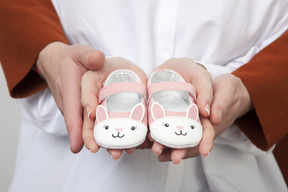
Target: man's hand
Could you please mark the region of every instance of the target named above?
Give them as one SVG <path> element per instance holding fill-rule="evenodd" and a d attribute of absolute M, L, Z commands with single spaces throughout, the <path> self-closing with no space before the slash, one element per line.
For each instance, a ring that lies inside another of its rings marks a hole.
<path fill-rule="evenodd" d="M 79 152 L 83 148 L 82 131 L 82 116 L 83 112 L 80 100 L 81 92 L 81 79 L 83 75 L 88 69 L 95 70 L 101 68 L 104 63 L 105 58 L 103 53 L 85 45 L 67 45 L 60 42 L 53 42 L 45 47 L 40 53 L 36 65 L 40 73 L 46 80 L 56 102 L 64 117 L 67 130 L 69 135 L 71 151 L 75 153 Z"/>
<path fill-rule="evenodd" d="M 220 134 L 232 125 L 237 118 L 243 115 L 253 108 L 251 99 L 248 91 L 243 83 L 241 79 L 231 74 L 227 74 L 217 77 L 213 82 L 213 86 L 214 96 L 213 103 L 211 107 L 211 114 L 210 118 L 211 122 L 215 125 L 215 129 L 216 135 Z"/>

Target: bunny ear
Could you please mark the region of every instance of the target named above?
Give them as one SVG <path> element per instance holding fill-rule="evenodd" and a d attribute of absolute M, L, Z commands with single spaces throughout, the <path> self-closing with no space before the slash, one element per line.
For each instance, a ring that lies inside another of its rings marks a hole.
<path fill-rule="evenodd" d="M 186 113 L 186 117 L 193 119 L 196 121 L 198 121 L 199 115 L 198 109 L 197 105 L 193 103 L 194 104 L 191 104 L 188 108 Z"/>
<path fill-rule="evenodd" d="M 131 111 L 130 116 L 129 118 L 132 119 L 142 122 L 145 112 L 145 108 L 143 104 L 142 103 L 138 103 L 140 104 L 135 105 Z"/>
<path fill-rule="evenodd" d="M 151 107 L 151 114 L 154 121 L 160 118 L 166 117 L 165 111 L 163 107 L 160 103 L 156 102 L 154 102 Z"/>
<path fill-rule="evenodd" d="M 96 110 L 96 119 L 98 123 L 104 120 L 109 119 L 108 113 L 104 106 L 100 105 L 99 104 Z"/>

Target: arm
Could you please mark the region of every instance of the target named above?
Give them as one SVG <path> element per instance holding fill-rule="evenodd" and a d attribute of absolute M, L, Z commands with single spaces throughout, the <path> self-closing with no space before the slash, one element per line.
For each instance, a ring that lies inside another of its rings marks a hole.
<path fill-rule="evenodd" d="M 263 150 L 267 150 L 277 143 L 274 153 L 286 182 L 288 181 L 288 171 L 287 164 L 288 156 L 287 152 L 288 140 L 288 130 L 287 126 L 288 122 L 287 116 L 288 112 L 288 104 L 287 100 L 288 92 L 288 78 L 287 74 L 288 68 L 288 57 L 287 53 L 288 47 L 288 31 L 257 54 L 247 63 L 232 73 L 234 75 L 225 75 L 220 77 L 214 81 L 214 102 L 211 109 L 211 119 L 213 123 L 217 122 L 218 126 L 215 127 L 216 131 L 221 131 L 234 122 L 235 118 L 240 117 L 236 120 L 236 124 L 257 147 Z M 222 92 L 221 86 L 226 88 L 234 82 L 233 97 L 230 92 Z M 217 113 L 218 107 L 227 112 L 222 114 L 221 119 Z M 228 98 L 238 102 L 227 102 L 228 100 L 223 102 L 223 98 Z M 233 81 L 227 81 L 227 78 L 233 79 Z"/>
<path fill-rule="evenodd" d="M 236 76 L 240 77 L 250 94 L 254 108 L 255 109 L 251 111 L 237 120 L 236 123 L 239 127 L 255 145 L 262 149 L 266 150 L 270 148 L 275 144 L 278 143 L 274 151 L 275 156 L 281 169 L 283 176 L 288 184 L 288 169 L 287 165 L 288 157 L 287 151 L 288 143 L 288 120 L 287 116 L 288 112 L 288 102 L 287 98 L 288 94 L 288 77 L 287 73 L 288 69 L 288 56 L 287 52 L 288 48 L 288 30 L 278 39 L 255 56 L 251 61 L 234 72 L 232 73 Z M 253 125 L 254 129 L 247 129 Z"/>
<path fill-rule="evenodd" d="M 286 52 L 288 48 L 288 31 L 285 34 L 267 47 L 262 50 L 245 65 L 233 72 L 233 75 L 229 74 L 220 75 L 213 82 L 214 97 L 211 109 L 211 114 L 210 119 L 215 125 L 215 136 L 219 135 L 237 119 L 236 122 L 240 128 L 256 146 L 266 151 L 288 133 L 287 120 L 284 115 L 288 114 L 287 107 L 288 84 L 287 77 L 288 57 Z M 194 156 L 189 153 L 183 158 L 188 158 Z M 219 108 L 222 112 L 222 115 L 219 115 Z M 274 121 L 274 126 L 270 123 Z M 169 158 L 164 159 L 169 161 Z M 254 110 L 253 108 L 252 104 L 254 104 Z M 259 116 L 256 115 L 255 110 Z"/>
<path fill-rule="evenodd" d="M 59 19 L 51 1 L 47 0 L 2 0 L 0 6 L 0 24 L 1 28 L 0 33 L 0 59 L 7 82 L 9 90 L 11 96 L 16 98 L 28 96 L 47 87 L 46 83 L 35 71 L 31 70 L 37 59 L 39 52 L 48 44 L 55 41 L 59 41 L 68 44 L 68 42 L 62 29 Z"/>
<path fill-rule="evenodd" d="M 288 77 L 287 73 L 288 69 L 288 56 L 287 52 L 288 48 L 288 31 L 281 36 L 281 37 L 257 54 L 250 62 L 249 62 L 232 73 L 241 79 L 249 93 L 254 107 L 254 109 L 237 120 L 236 123 L 239 127 L 255 145 L 264 150 L 267 150 L 280 140 L 287 134 L 288 130 L 287 126 L 288 122 L 287 116 L 288 112 L 288 104 L 287 100 L 288 92 Z M 252 129 L 249 127 L 255 127 Z"/>
<path fill-rule="evenodd" d="M 79 152 L 83 146 L 82 133 L 82 116 L 83 110 L 80 101 L 80 88 L 82 75 L 89 69 L 96 70 L 102 66 L 104 62 L 104 54 L 88 46 L 82 45 L 73 45 L 69 46 L 56 12 L 50 0 L 2 0 L 0 7 L 0 23 L 1 27 L 0 34 L 0 57 L 11 96 L 16 97 L 26 97 L 49 86 L 58 107 L 61 111 L 64 117 L 66 126 L 69 136 L 72 152 Z M 40 77 L 35 71 L 31 70 L 35 64 L 37 66 L 43 78 Z"/>

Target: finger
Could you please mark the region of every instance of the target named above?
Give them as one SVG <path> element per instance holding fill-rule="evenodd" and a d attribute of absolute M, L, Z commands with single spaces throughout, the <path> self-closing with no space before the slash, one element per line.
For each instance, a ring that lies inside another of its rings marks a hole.
<path fill-rule="evenodd" d="M 232 86 L 231 89 L 228 87 L 230 84 L 225 83 L 225 79 L 221 79 L 219 78 L 214 80 L 213 84 L 214 96 L 213 103 L 211 107 L 211 114 L 210 119 L 212 123 L 219 126 L 222 120 L 223 114 L 230 106 L 230 104 L 229 100 L 226 99 L 234 97 L 230 94 L 233 94 L 231 90 L 235 89 Z"/>
<path fill-rule="evenodd" d="M 150 132 L 150 130 L 147 135 L 147 137 L 149 140 L 149 141 L 153 142 L 154 140 L 151 135 Z"/>
<path fill-rule="evenodd" d="M 164 162 L 171 161 L 171 157 L 172 149 L 170 148 L 165 148 L 162 152 L 158 157 L 158 159 L 160 162 Z"/>
<path fill-rule="evenodd" d="M 191 148 L 187 149 L 187 153 L 185 158 L 197 157 L 199 154 L 199 144 L 198 146 Z"/>
<path fill-rule="evenodd" d="M 186 157 L 187 153 L 187 149 L 172 149 L 171 158 L 172 162 L 176 165 L 177 165 Z"/>
<path fill-rule="evenodd" d="M 128 148 L 130 149 L 125 149 L 125 151 L 127 154 L 131 154 L 134 153 L 135 149 L 136 148 Z"/>
<path fill-rule="evenodd" d="M 96 108 L 98 105 L 98 99 L 99 91 L 101 88 L 102 80 L 98 77 L 98 73 L 94 71 L 88 71 L 82 76 L 81 83 L 81 102 L 83 107 L 87 110 L 88 116 L 91 119 L 95 119 L 96 117 Z"/>
<path fill-rule="evenodd" d="M 62 92 L 63 100 L 63 112 L 67 129 L 68 131 L 70 142 L 70 147 L 72 152 L 77 153 L 81 150 L 83 146 L 82 133 L 82 119 L 83 109 L 80 102 L 80 90 L 81 92 L 80 85 L 81 79 L 80 75 L 74 75 L 79 73 L 77 67 L 76 69 L 73 65 L 72 67 L 65 69 L 68 70 L 63 78 L 65 78 L 65 81 L 61 81 L 63 82 Z"/>
<path fill-rule="evenodd" d="M 155 141 L 154 142 L 152 148 L 152 152 L 156 155 L 160 155 L 165 148 L 165 146 Z"/>
<path fill-rule="evenodd" d="M 138 145 L 137 149 L 151 149 L 152 148 L 153 142 L 151 142 L 147 137 L 144 142 L 139 146 Z"/>
<path fill-rule="evenodd" d="M 199 152 L 203 157 L 207 157 L 210 153 L 213 147 L 213 143 L 215 136 L 215 130 L 208 118 L 201 118 L 201 120 L 203 128 L 203 137 L 199 145 Z"/>
<path fill-rule="evenodd" d="M 88 112 L 85 108 L 84 110 L 83 123 L 83 127 L 82 134 L 83 140 L 86 147 L 88 149 L 93 153 L 95 153 L 99 150 L 99 146 L 96 142 L 94 138 L 94 120 L 89 118 L 88 116 Z"/>
<path fill-rule="evenodd" d="M 105 56 L 103 52 L 96 50 L 95 51 L 92 47 L 83 45 L 75 45 L 73 48 L 76 53 L 75 56 L 76 61 L 82 65 L 87 69 L 92 70 L 97 70 L 101 68 L 104 64 L 105 60 Z"/>
<path fill-rule="evenodd" d="M 98 77 L 97 76 L 97 72 L 89 71 L 88 71 L 82 76 L 81 81 L 81 101 L 82 105 L 84 108 L 84 112 L 83 133 L 82 138 L 83 136 L 84 143 L 85 145 L 90 151 L 94 153 L 98 151 L 99 147 L 95 140 L 94 135 L 94 120 L 96 117 L 96 108 L 98 104 L 98 93 L 101 86 L 101 81 L 97 81 Z"/>
<path fill-rule="evenodd" d="M 123 155 L 122 154 L 123 151 L 119 149 L 107 149 L 108 152 L 114 160 L 116 160 L 121 159 L 119 158 Z"/>
<path fill-rule="evenodd" d="M 202 73 L 198 73 L 198 75 L 194 77 L 195 79 L 193 83 L 194 86 L 196 90 L 197 100 L 197 105 L 199 109 L 200 114 L 205 117 L 209 117 L 210 116 L 211 106 L 213 98 L 212 80 L 210 74 L 201 67 L 201 69 Z"/>

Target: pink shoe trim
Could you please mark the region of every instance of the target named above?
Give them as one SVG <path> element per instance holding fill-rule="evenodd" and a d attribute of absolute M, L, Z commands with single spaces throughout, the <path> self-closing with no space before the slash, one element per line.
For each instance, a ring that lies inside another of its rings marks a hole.
<path fill-rule="evenodd" d="M 107 85 L 100 90 L 99 95 L 99 103 L 101 103 L 105 98 L 105 97 L 118 93 L 122 93 L 126 92 L 131 93 L 139 93 L 143 95 L 144 99 L 146 99 L 146 85 L 141 83 L 127 82 L 122 82 L 120 83 L 115 83 L 108 85 Z"/>
<path fill-rule="evenodd" d="M 157 92 L 164 91 L 186 91 L 190 93 L 194 98 L 195 100 L 196 96 L 195 93 L 195 89 L 193 85 L 189 83 L 183 82 L 159 82 L 161 83 L 156 83 L 152 84 L 148 87 L 148 91 L 149 97 L 150 99 L 152 95 Z"/>

